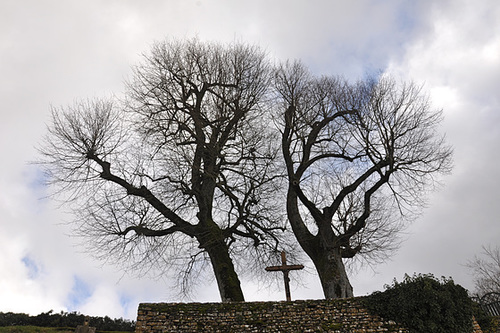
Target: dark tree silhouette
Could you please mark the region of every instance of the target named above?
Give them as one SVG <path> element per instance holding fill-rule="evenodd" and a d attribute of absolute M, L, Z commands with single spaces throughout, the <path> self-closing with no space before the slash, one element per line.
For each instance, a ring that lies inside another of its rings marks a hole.
<path fill-rule="evenodd" d="M 436 183 L 435 176 L 451 170 L 451 150 L 437 131 L 442 113 L 433 110 L 419 87 L 412 83 L 398 84 L 388 76 L 352 84 L 340 78 L 312 76 L 300 63 L 288 63 L 271 68 L 263 52 L 255 47 L 240 44 L 222 45 L 191 40 L 184 42 L 165 42 L 156 44 L 135 69 L 123 101 L 93 100 L 64 108 L 54 108 L 46 139 L 40 148 L 49 183 L 57 185 L 64 201 L 74 204 L 76 233 L 87 238 L 88 249 L 100 258 L 143 273 L 153 270 L 159 273 L 178 271 L 181 290 L 185 292 L 190 277 L 196 277 L 210 262 L 223 301 L 244 301 L 235 262 L 250 271 L 261 271 L 271 261 L 279 258 L 278 248 L 293 246 L 281 241 L 284 228 L 281 205 L 286 201 L 286 212 L 297 241 L 314 263 L 327 298 L 353 296 L 343 259 L 364 256 L 370 261 L 381 260 L 398 246 L 398 232 L 413 213 L 425 204 L 425 193 Z M 276 108 L 280 114 L 277 121 L 282 137 L 272 127 Z M 281 197 L 283 177 L 289 181 Z M 281 145 L 284 163 L 277 159 Z"/>
<path fill-rule="evenodd" d="M 351 297 L 353 293 L 345 268 L 344 259 L 362 255 L 369 256 L 371 260 L 379 260 L 399 244 L 397 234 L 403 225 L 403 216 L 407 217 L 425 204 L 425 193 L 436 184 L 435 176 L 450 171 L 452 151 L 437 131 L 441 118 L 441 112 L 433 110 L 419 87 L 412 83 L 399 84 L 389 77 L 383 76 L 378 80 L 368 80 L 352 84 L 339 77 L 313 77 L 302 64 L 287 62 L 277 69 L 275 77 L 275 88 L 279 96 L 279 109 L 281 119 L 282 149 L 289 181 L 287 196 L 287 213 L 296 238 L 317 269 L 326 298 Z"/>
<path fill-rule="evenodd" d="M 191 40 L 183 42 L 165 42 L 156 44 L 140 65 L 134 68 L 133 78 L 127 83 L 126 102 L 94 100 L 54 110 L 47 138 L 40 148 L 50 183 L 59 185 L 66 202 L 75 202 L 77 233 L 88 238 L 89 250 L 125 268 L 132 268 L 141 273 L 158 268 L 165 273 L 175 268 L 179 272 L 182 290 L 187 286 L 187 277 L 200 272 L 207 261 L 211 263 L 222 301 L 240 301 L 244 299 L 232 257 L 241 253 L 240 262 L 249 269 L 277 253 L 278 238 L 283 230 L 283 221 L 271 198 L 275 195 L 277 186 L 273 161 L 279 149 L 276 139 L 267 127 L 268 114 L 263 106 L 269 85 L 270 69 L 263 52 L 255 47 L 240 44 L 222 45 Z"/>
<path fill-rule="evenodd" d="M 78 325 L 82 325 L 86 319 L 89 319 L 89 325 L 95 327 L 99 331 L 135 331 L 135 321 L 133 321 L 121 318 L 117 319 L 112 319 L 108 317 L 91 317 L 75 312 L 66 312 L 54 313 L 52 309 L 50 311 L 33 316 L 22 313 L 11 313 L 13 312 L 4 313 L 0 312 L 0 327 L 11 326 L 31 326 L 46 327 L 71 328 L 74 330 Z"/>

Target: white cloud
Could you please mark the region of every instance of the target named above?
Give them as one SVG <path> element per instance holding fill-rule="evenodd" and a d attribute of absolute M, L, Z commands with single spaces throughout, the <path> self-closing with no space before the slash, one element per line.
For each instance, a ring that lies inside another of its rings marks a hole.
<path fill-rule="evenodd" d="M 473 287 L 467 270 L 463 265 L 479 251 L 482 244 L 496 243 L 500 235 L 498 220 L 500 209 L 495 200 L 500 196 L 500 181 L 497 176 L 500 159 L 500 152 L 497 148 L 500 144 L 500 103 L 497 92 L 500 85 L 500 24 L 497 19 L 500 12 L 500 6 L 492 1 L 436 2 L 429 12 L 428 20 L 432 23 L 432 28 L 416 38 L 414 42 L 409 44 L 403 57 L 395 60 L 388 66 L 388 71 L 404 78 L 424 83 L 424 89 L 428 90 L 436 107 L 443 108 L 445 117 L 443 124 L 449 141 L 455 148 L 455 167 L 452 175 L 444 179 L 446 185 L 443 190 L 431 196 L 430 207 L 412 227 L 410 236 L 393 263 L 387 265 L 384 270 L 395 269 L 401 279 L 403 272 L 412 273 L 412 267 L 417 272 L 431 272 L 437 275 L 450 275 L 469 288 Z"/>
<path fill-rule="evenodd" d="M 123 314 L 122 306 L 119 295 L 117 294 L 116 289 L 113 285 L 109 285 L 101 284 L 96 289 L 83 305 L 80 306 L 80 311 L 87 314 L 92 315 L 99 315 L 105 312 L 108 316 L 118 318 L 122 316 Z"/>
<path fill-rule="evenodd" d="M 281 58 L 302 58 L 315 72 L 359 77 L 366 71 L 385 69 L 424 84 L 436 106 L 445 109 L 444 127 L 456 152 L 456 167 L 452 176 L 445 178 L 446 188 L 432 196 L 431 206 L 409 231 L 408 239 L 392 262 L 377 268 L 380 274 L 374 277 L 370 271 L 362 271 L 352 278 L 356 294 L 363 294 L 379 288 L 404 273 L 429 272 L 457 277 L 469 288 L 471 280 L 461 264 L 480 251 L 481 244 L 497 242 L 499 209 L 495 199 L 499 197 L 500 180 L 497 175 L 500 158 L 500 125 L 498 89 L 500 85 L 500 6 L 494 1 L 421 1 L 412 3 L 396 1 L 270 1 L 238 2 L 227 0 L 147 1 L 39 1 L 0 2 L 1 73 L 0 92 L 0 154 L 2 162 L 0 166 L 0 310 L 36 313 L 51 310 L 75 310 L 91 314 L 135 318 L 137 303 L 152 301 L 178 301 L 168 282 L 134 278 L 92 261 L 68 235 L 68 228 L 59 224 L 69 219 L 52 201 L 38 199 L 46 194 L 38 184 L 37 168 L 25 163 L 36 158 L 35 147 L 44 132 L 50 104 L 65 105 L 76 99 L 122 92 L 124 78 L 153 41 L 167 37 L 212 39 L 226 42 L 236 40 L 260 44 L 273 56 Z M 243 283 L 248 300 L 282 299 L 282 290 L 269 291 L 246 279 Z M 318 280 L 313 276 L 304 275 L 307 286 L 291 291 L 298 298 L 321 298 Z M 213 282 L 195 291 L 193 299 L 199 301 L 219 299 Z"/>

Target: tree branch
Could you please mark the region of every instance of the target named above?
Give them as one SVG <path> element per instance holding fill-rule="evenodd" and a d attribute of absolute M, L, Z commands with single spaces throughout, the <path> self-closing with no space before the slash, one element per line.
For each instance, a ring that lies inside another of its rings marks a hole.
<path fill-rule="evenodd" d="M 173 226 L 166 229 L 156 230 L 144 227 L 139 225 L 140 226 L 130 226 L 128 227 L 124 230 L 117 233 L 118 234 L 116 235 L 125 236 L 130 232 L 135 232 L 136 234 L 140 236 L 153 237 L 158 237 L 170 235 L 176 232 L 181 231 L 183 230 L 177 226 Z"/>
<path fill-rule="evenodd" d="M 192 237 L 196 236 L 195 227 L 183 219 L 163 204 L 157 197 L 153 195 L 151 191 L 144 186 L 136 187 L 129 183 L 124 179 L 111 173 L 111 163 L 104 161 L 97 156 L 89 152 L 87 156 L 90 159 L 94 161 L 101 166 L 102 170 L 100 176 L 101 178 L 112 182 L 119 185 L 125 189 L 128 195 L 140 197 L 144 199 L 161 214 L 175 224 L 179 231 L 181 231 Z"/>

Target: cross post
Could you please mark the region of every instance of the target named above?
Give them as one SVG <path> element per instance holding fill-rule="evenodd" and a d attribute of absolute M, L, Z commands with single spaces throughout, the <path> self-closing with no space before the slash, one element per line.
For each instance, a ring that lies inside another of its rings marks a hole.
<path fill-rule="evenodd" d="M 284 276 L 286 299 L 287 301 L 291 301 L 290 287 L 289 282 L 290 282 L 289 275 L 289 271 L 294 270 L 299 270 L 304 268 L 304 266 L 302 265 L 287 265 L 286 259 L 286 255 L 284 251 L 282 251 L 281 254 L 282 265 L 280 266 L 270 266 L 265 268 L 266 271 L 282 271 Z"/>

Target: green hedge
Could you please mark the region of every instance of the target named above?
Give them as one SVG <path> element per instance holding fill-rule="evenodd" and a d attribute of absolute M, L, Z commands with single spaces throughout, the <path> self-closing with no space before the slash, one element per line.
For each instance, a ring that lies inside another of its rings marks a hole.
<path fill-rule="evenodd" d="M 454 283 L 452 279 L 443 278 L 439 279 L 430 274 L 423 275 L 419 274 L 411 277 L 406 274 L 402 282 L 394 281 L 392 285 L 386 286 L 385 292 L 377 292 L 363 298 L 364 305 L 372 312 L 386 319 L 393 320 L 407 327 L 413 333 L 468 333 L 473 332 L 472 320 L 473 316 L 473 304 L 464 288 Z"/>
<path fill-rule="evenodd" d="M 70 327 L 75 328 L 79 325 L 83 324 L 86 317 L 85 315 L 75 312 L 67 313 L 69 312 L 54 313 L 51 309 L 51 311 L 34 316 L 22 313 L 11 313 L 13 312 L 4 313 L 0 312 L 0 327 L 13 326 L 26 326 L 49 327 L 60 327 L 65 328 Z M 88 317 L 90 326 L 95 327 L 97 331 L 127 331 L 131 332 L 135 330 L 135 321 L 126 320 L 122 318 L 118 319 L 112 319 L 108 316 L 102 317 L 95 317 L 91 316 Z"/>

